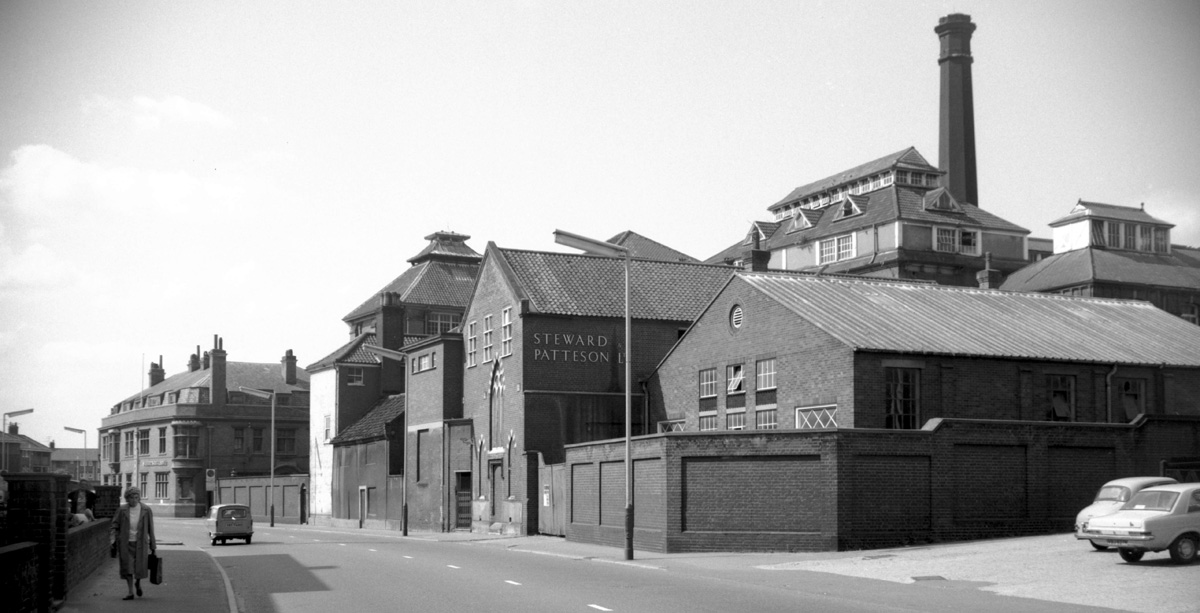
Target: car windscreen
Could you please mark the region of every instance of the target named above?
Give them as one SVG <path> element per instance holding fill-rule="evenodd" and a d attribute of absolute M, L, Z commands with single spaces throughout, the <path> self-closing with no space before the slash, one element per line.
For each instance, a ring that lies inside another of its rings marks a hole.
<path fill-rule="evenodd" d="M 1095 502 L 1109 501 L 1124 502 L 1129 500 L 1130 492 L 1128 488 L 1121 486 L 1110 486 L 1102 487 L 1096 497 Z"/>
<path fill-rule="evenodd" d="M 1160 491 L 1148 491 L 1144 490 L 1134 495 L 1126 504 L 1122 506 L 1122 510 L 1139 510 L 1170 511 L 1173 507 L 1179 496 L 1178 492 Z"/>

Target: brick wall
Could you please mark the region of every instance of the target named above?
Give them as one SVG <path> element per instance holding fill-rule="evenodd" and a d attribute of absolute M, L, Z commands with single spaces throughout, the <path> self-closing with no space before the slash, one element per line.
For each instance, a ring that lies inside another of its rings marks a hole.
<path fill-rule="evenodd" d="M 77 585 L 103 564 L 110 554 L 111 518 L 102 518 L 68 530 L 67 541 L 68 556 L 66 561 L 65 578 L 67 592 Z"/>
<path fill-rule="evenodd" d="M 635 438 L 634 462 L 648 467 L 635 473 L 635 548 L 659 552 L 713 551 L 847 550 L 920 543 L 1071 531 L 1076 511 L 1089 504 L 1102 483 L 1120 477 L 1158 474 L 1162 460 L 1200 455 L 1200 416 L 1148 416 L 1129 424 L 1072 424 L 1056 422 L 938 419 L 919 430 L 852 429 L 817 431 L 674 433 Z M 567 447 L 568 540 L 622 547 L 624 527 L 611 522 L 610 499 L 623 491 L 622 442 L 600 442 Z"/>

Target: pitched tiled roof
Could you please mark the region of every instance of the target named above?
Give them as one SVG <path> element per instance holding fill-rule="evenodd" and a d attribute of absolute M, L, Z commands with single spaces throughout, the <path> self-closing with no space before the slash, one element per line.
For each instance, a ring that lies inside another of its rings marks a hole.
<path fill-rule="evenodd" d="M 376 345 L 376 335 L 372 332 L 364 332 L 326 356 L 306 367 L 306 371 L 310 373 L 322 370 L 338 364 L 355 364 L 374 365 L 380 363 L 380 358 L 364 349 L 362 345 Z"/>
<path fill-rule="evenodd" d="M 1127 222 L 1132 222 L 1169 227 L 1173 227 L 1174 225 L 1154 217 L 1145 212 L 1143 208 L 1137 208 L 1079 200 L 1067 216 L 1052 221 L 1049 225 L 1055 227 L 1085 218 L 1103 219 Z"/>
<path fill-rule="evenodd" d="M 489 243 L 488 253 L 502 261 L 522 294 L 529 300 L 530 310 L 538 313 L 602 317 L 624 317 L 624 259 L 585 255 L 500 249 Z M 733 272 L 729 267 L 687 263 L 635 259 L 631 261 L 630 283 L 631 316 L 640 319 L 677 321 L 690 321 L 696 316 Z"/>
<path fill-rule="evenodd" d="M 741 273 L 737 277 L 848 346 L 860 350 L 907 353 L 1085 362 L 1200 367 L 1200 328 L 1141 301 L 1077 298 L 1046 294 L 1022 293 L 859 279 L 764 273 Z"/>
<path fill-rule="evenodd" d="M 1200 249 L 1173 245 L 1171 254 L 1151 253 L 1116 249 L 1084 248 L 1052 255 L 1015 271 L 1002 284 L 1001 289 L 1017 291 L 1048 291 L 1096 282 L 1184 289 L 1192 291 L 1200 291 Z"/>
<path fill-rule="evenodd" d="M 309 390 L 309 375 L 304 369 L 296 369 L 296 384 L 288 384 L 284 382 L 281 363 L 253 363 L 228 361 L 226 365 L 226 390 L 237 390 L 240 386 L 283 393 Z M 122 400 L 121 402 L 157 395 L 186 388 L 207 387 L 211 384 L 211 368 L 180 373 L 167 378 L 158 384 Z"/>
<path fill-rule="evenodd" d="M 631 231 L 625 231 L 611 238 L 607 242 L 625 247 L 630 251 L 632 257 L 642 259 L 685 262 L 698 262 L 695 258 L 678 251 Z"/>
<path fill-rule="evenodd" d="M 352 321 L 371 314 L 378 308 L 380 293 L 398 293 L 401 303 L 412 304 L 465 308 L 471 293 L 479 266 L 478 262 L 425 261 L 414 265 L 386 286 L 373 294 L 350 313 L 343 318 L 344 321 Z"/>
<path fill-rule="evenodd" d="M 411 263 L 418 263 L 432 259 L 456 259 L 476 263 L 483 259 L 481 255 L 466 245 L 465 241 L 470 239 L 470 236 L 447 231 L 443 232 L 436 232 L 424 238 L 431 242 L 419 253 L 407 261 Z"/>
<path fill-rule="evenodd" d="M 51 452 L 51 460 L 59 462 L 86 461 L 94 461 L 99 459 L 99 450 L 95 448 L 71 448 L 55 447 Z"/>
<path fill-rule="evenodd" d="M 387 424 L 403 414 L 405 406 L 405 397 L 402 393 L 382 399 L 379 403 L 358 421 L 348 427 L 331 440 L 334 445 L 361 442 L 385 438 Z"/>
<path fill-rule="evenodd" d="M 772 211 L 782 205 L 793 202 L 812 194 L 826 191 L 847 182 L 861 179 L 894 167 L 922 170 L 931 173 L 942 173 L 939 169 L 929 164 L 913 146 L 900 151 L 860 165 L 850 169 L 794 189 L 783 199 L 767 208 Z"/>

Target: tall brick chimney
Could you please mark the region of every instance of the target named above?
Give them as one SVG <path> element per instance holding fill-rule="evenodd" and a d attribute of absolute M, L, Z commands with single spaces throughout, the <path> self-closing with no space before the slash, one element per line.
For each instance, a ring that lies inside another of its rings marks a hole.
<path fill-rule="evenodd" d="M 381 348 L 396 350 L 402 349 L 404 342 L 404 324 L 405 312 L 398 294 L 393 292 L 384 292 L 379 295 L 379 306 L 376 315 L 376 342 Z M 380 371 L 382 393 L 387 394 L 400 393 L 404 391 L 404 363 L 383 358 Z"/>
<path fill-rule="evenodd" d="M 152 387 L 164 381 L 165 377 L 165 371 L 162 366 L 163 360 L 160 354 L 158 363 L 152 363 L 148 374 L 149 376 L 149 386 Z"/>
<path fill-rule="evenodd" d="M 935 30 L 940 40 L 940 103 L 939 168 L 946 173 L 942 183 L 958 201 L 978 205 L 972 75 L 971 68 L 973 61 L 970 48 L 971 37 L 976 28 L 969 15 L 951 14 L 941 18 Z"/>
<path fill-rule="evenodd" d="M 281 361 L 282 367 L 282 375 L 285 383 L 290 385 L 296 383 L 296 366 L 297 360 L 291 349 L 288 349 Z"/>
<path fill-rule="evenodd" d="M 210 386 L 210 402 L 214 410 L 225 406 L 227 396 L 226 381 L 227 377 L 226 360 L 227 355 L 223 348 L 223 340 L 214 334 L 214 347 L 209 353 L 211 361 Z"/>

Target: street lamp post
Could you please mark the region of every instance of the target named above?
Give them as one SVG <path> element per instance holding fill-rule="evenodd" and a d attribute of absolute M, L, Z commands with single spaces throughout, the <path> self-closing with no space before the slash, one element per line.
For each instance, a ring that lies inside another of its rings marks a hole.
<path fill-rule="evenodd" d="M 410 405 L 409 400 L 411 396 L 409 386 L 409 365 L 407 364 L 408 354 L 398 351 L 367 344 L 362 347 L 369 352 L 382 358 L 400 362 L 404 375 L 404 415 L 403 419 L 402 448 L 402 506 L 401 510 L 402 536 L 408 536 L 408 511 L 407 484 L 409 479 L 408 464 L 409 449 L 407 444 L 408 424 Z"/>
<path fill-rule="evenodd" d="M 7 422 L 8 418 L 32 413 L 35 409 L 31 408 L 29 409 L 13 411 L 3 413 L 3 418 L 0 422 L 0 429 L 4 434 L 8 434 Z M 2 469 L 6 471 L 8 470 L 7 461 L 9 453 L 8 450 L 8 443 L 5 443 L 0 447 L 3 451 Z"/>
<path fill-rule="evenodd" d="M 84 452 L 83 456 L 85 459 L 85 463 L 88 455 L 87 438 L 87 432 L 85 429 L 81 429 L 64 426 L 64 430 L 83 434 L 84 438 Z M 84 467 L 82 465 L 77 472 L 76 477 L 78 479 L 82 477 Z"/>
<path fill-rule="evenodd" d="M 275 527 L 275 497 L 274 482 L 276 443 L 275 424 L 276 402 L 277 395 L 274 391 L 268 392 L 256 389 L 239 386 L 241 391 L 252 396 L 271 400 L 270 424 L 270 439 L 271 443 L 270 462 L 269 492 L 270 506 L 270 526 Z"/>
<path fill-rule="evenodd" d="M 632 354 L 631 347 L 630 282 L 630 267 L 631 255 L 628 248 L 611 243 L 590 238 L 560 230 L 554 230 L 555 243 L 578 249 L 588 253 L 611 257 L 623 257 L 624 263 L 625 307 L 625 467 L 625 495 L 626 499 L 625 520 L 625 560 L 633 560 L 633 531 L 634 519 L 633 476 L 631 446 L 631 432 L 632 410 L 631 390 L 632 386 L 631 371 Z"/>

